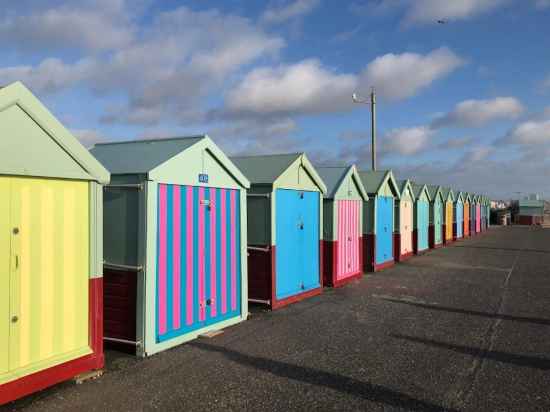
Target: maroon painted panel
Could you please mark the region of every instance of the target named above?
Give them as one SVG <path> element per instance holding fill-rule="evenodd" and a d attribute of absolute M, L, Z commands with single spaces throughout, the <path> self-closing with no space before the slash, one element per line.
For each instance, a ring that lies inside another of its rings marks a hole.
<path fill-rule="evenodd" d="M 272 284 L 273 273 L 275 273 L 274 261 L 275 257 L 275 246 L 269 247 L 267 251 L 254 250 L 250 249 L 248 251 L 248 288 L 249 298 L 267 301 L 272 300 L 272 291 L 274 287 Z"/>
<path fill-rule="evenodd" d="M 376 249 L 375 235 L 371 233 L 367 233 L 364 237 L 363 248 L 363 252 L 364 260 L 363 264 L 364 270 L 372 272 L 374 270 L 375 258 L 375 247 Z"/>
<path fill-rule="evenodd" d="M 126 340 L 136 342 L 137 291 L 137 273 L 133 271 L 106 269 L 104 271 L 104 332 L 106 337 Z M 135 346 L 131 345 L 123 345 L 107 341 L 106 346 L 127 352 L 135 353 Z"/>

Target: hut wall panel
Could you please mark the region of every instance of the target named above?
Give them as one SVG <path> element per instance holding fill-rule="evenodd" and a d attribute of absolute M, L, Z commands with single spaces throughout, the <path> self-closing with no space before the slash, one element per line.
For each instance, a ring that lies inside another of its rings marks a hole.
<path fill-rule="evenodd" d="M 157 342 L 163 342 L 208 325 L 239 316 L 241 311 L 240 212 L 240 190 L 159 184 L 158 195 L 157 272 L 157 284 L 156 309 L 157 326 L 156 335 Z"/>

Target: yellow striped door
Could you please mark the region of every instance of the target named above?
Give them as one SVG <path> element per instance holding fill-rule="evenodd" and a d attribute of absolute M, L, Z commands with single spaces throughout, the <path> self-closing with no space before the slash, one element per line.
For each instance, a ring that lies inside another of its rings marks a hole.
<path fill-rule="evenodd" d="M 445 237 L 447 241 L 448 240 L 452 239 L 453 229 L 453 207 L 451 202 L 446 202 L 446 233 Z"/>
<path fill-rule="evenodd" d="M 0 177 L 0 375 L 8 371 L 9 367 L 9 338 L 10 318 L 9 314 L 10 290 L 10 258 L 11 254 L 10 237 L 10 178 Z"/>
<path fill-rule="evenodd" d="M 9 371 L 21 374 L 31 373 L 89 353 L 88 340 L 89 229 L 89 195 L 87 182 L 80 182 L 49 179 L 11 178 L 11 255 L 12 267 L 10 291 L 10 319 L 18 319 L 10 323 Z"/>

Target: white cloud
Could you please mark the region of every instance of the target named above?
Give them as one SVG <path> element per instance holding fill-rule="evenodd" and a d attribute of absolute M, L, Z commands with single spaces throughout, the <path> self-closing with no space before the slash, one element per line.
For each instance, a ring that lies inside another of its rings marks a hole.
<path fill-rule="evenodd" d="M 319 4 L 321 0 L 295 0 L 283 6 L 269 8 L 262 14 L 261 19 L 265 24 L 279 24 L 308 14 L 314 10 Z"/>
<path fill-rule="evenodd" d="M 435 50 L 425 55 L 415 53 L 387 54 L 377 58 L 367 66 L 361 76 L 360 82 L 364 90 L 372 86 L 376 88 L 378 95 L 391 100 L 398 100 L 413 96 L 421 90 L 427 87 L 437 80 L 447 75 L 464 64 L 464 60 L 448 49 L 444 47 Z"/>
<path fill-rule="evenodd" d="M 81 84 L 101 96 L 114 95 L 127 99 L 126 103 L 119 103 L 117 107 L 110 107 L 102 119 L 108 122 L 127 122 L 137 124 L 153 125 L 163 119 L 182 120 L 197 119 L 202 100 L 215 90 L 221 88 L 231 75 L 257 59 L 275 57 L 284 44 L 283 39 L 275 35 L 270 35 L 246 18 L 222 13 L 218 10 L 194 11 L 184 7 L 154 15 L 151 22 L 140 29 L 130 43 L 73 63 L 66 63 L 57 59 L 47 59 L 36 65 L 17 66 L 0 68 L 0 84 L 17 79 L 22 81 L 38 92 L 53 93 Z"/>
<path fill-rule="evenodd" d="M 0 68 L 0 83 L 7 84 L 17 81 L 22 81 L 35 92 L 40 93 L 49 93 L 72 87 L 79 82 L 88 78 L 96 67 L 93 61 L 88 59 L 84 59 L 73 65 L 68 65 L 56 58 L 48 58 L 40 63 L 36 66 L 25 65 Z"/>
<path fill-rule="evenodd" d="M 227 110 L 231 113 L 254 113 L 264 115 L 276 113 L 292 113 L 297 114 L 327 112 L 349 109 L 352 105 L 350 96 L 357 84 L 356 76 L 348 74 L 337 74 L 322 66 L 318 60 L 305 60 L 297 64 L 280 66 L 273 68 L 259 68 L 252 71 L 232 90 L 227 94 L 226 101 Z"/>
<path fill-rule="evenodd" d="M 425 55 L 406 53 L 398 55 L 388 54 L 378 58 L 368 65 L 361 75 L 346 73 L 337 73 L 325 67 L 316 59 L 305 60 L 295 64 L 272 67 L 257 68 L 248 73 L 238 85 L 227 93 L 225 101 L 227 112 L 231 114 L 258 114 L 262 115 L 277 114 L 305 114 L 344 111 L 354 107 L 350 97 L 354 91 L 367 90 L 372 85 L 376 86 L 378 95 L 393 100 L 398 100 L 413 96 L 436 80 L 446 75 L 461 65 L 463 61 L 448 49 L 441 48 Z"/>
<path fill-rule="evenodd" d="M 33 4 L 31 13 L 25 14 L 5 13 L 3 18 L 0 22 L 0 43 L 7 45 L 16 44 L 19 48 L 35 50 L 73 48 L 92 50 L 104 50 L 122 47 L 130 43 L 134 36 L 134 28 L 130 21 L 131 13 L 126 9 L 124 1 L 100 2 L 102 4 L 94 4 L 90 2 L 75 1 L 42 10 L 44 3 Z"/>
<path fill-rule="evenodd" d="M 477 127 L 499 119 L 512 119 L 516 118 L 524 112 L 524 108 L 520 101 L 512 97 L 495 97 L 497 98 L 486 100 L 466 100 L 457 104 L 451 112 L 436 119 L 433 123 L 433 127 L 446 127 L 450 126 L 469 127 Z"/>
<path fill-rule="evenodd" d="M 503 141 L 507 143 L 525 145 L 548 145 L 550 142 L 550 120 L 542 120 L 540 121 L 528 121 L 520 124 L 511 130 L 505 137 Z"/>
<path fill-rule="evenodd" d="M 433 0 L 416 0 L 410 1 L 410 5 L 405 15 L 404 20 L 405 24 L 416 24 L 433 23 L 440 19 L 461 20 L 465 20 L 491 11 L 506 4 L 510 0 L 455 0 L 451 1 Z"/>
<path fill-rule="evenodd" d="M 382 139 L 382 152 L 388 154 L 397 154 L 407 156 L 416 154 L 426 149 L 430 142 L 430 138 L 434 135 L 434 131 L 428 127 L 424 126 L 417 126 L 419 127 L 401 128 L 392 130 L 385 134 Z"/>

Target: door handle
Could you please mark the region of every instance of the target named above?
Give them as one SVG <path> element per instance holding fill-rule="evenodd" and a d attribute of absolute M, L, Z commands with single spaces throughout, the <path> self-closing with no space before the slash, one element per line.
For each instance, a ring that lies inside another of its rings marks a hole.
<path fill-rule="evenodd" d="M 17 270 L 19 267 L 19 257 L 17 254 L 15 257 L 15 269 Z"/>
<path fill-rule="evenodd" d="M 17 323 L 19 319 L 18 316 L 14 315 L 13 317 L 12 315 L 11 322 L 13 323 Z"/>

